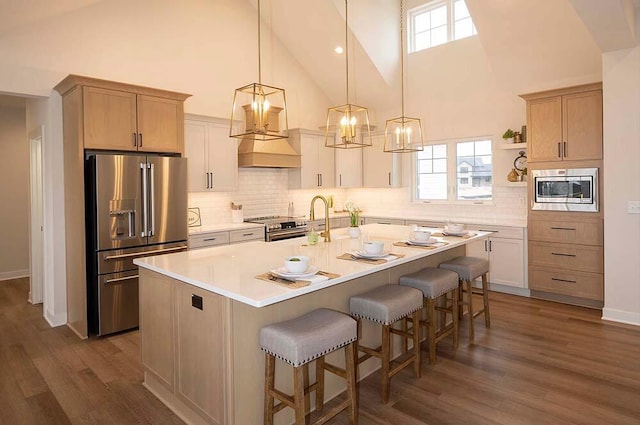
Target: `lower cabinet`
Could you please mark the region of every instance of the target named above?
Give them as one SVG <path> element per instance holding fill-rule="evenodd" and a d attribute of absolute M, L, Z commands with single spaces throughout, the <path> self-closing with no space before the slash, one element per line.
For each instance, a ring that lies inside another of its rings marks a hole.
<path fill-rule="evenodd" d="M 494 233 L 487 239 L 482 241 L 478 241 L 467 245 L 467 255 L 476 257 L 485 258 L 490 261 L 489 282 L 493 284 L 503 285 L 518 288 L 526 288 L 525 269 L 524 228 L 495 226 L 469 226 L 470 230 L 475 230 L 490 231 Z"/>
<path fill-rule="evenodd" d="M 265 240 L 264 227 L 253 227 L 255 228 L 242 229 L 227 231 L 205 232 L 190 235 L 188 241 L 189 249 L 194 249 L 201 248 L 245 242 L 257 240 Z"/>
<path fill-rule="evenodd" d="M 228 424 L 228 414 L 226 394 L 230 386 L 231 357 L 222 347 L 229 347 L 230 334 L 225 326 L 229 312 L 228 299 L 141 268 L 140 295 L 141 360 L 145 373 L 145 385 L 168 405 L 180 411 L 195 411 L 199 416 L 189 418 L 191 423 Z"/>

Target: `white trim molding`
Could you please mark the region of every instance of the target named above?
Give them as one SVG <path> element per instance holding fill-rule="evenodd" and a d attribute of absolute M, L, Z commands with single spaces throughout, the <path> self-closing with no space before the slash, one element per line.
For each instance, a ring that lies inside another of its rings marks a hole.
<path fill-rule="evenodd" d="M 640 326 L 640 313 L 636 312 L 630 312 L 608 308 L 604 308 L 603 311 L 602 319 L 616 322 Z"/>
<path fill-rule="evenodd" d="M 19 278 L 28 277 L 30 276 L 29 271 L 29 269 L 25 269 L 23 270 L 18 270 L 6 272 L 0 272 L 0 281 L 15 279 Z"/>

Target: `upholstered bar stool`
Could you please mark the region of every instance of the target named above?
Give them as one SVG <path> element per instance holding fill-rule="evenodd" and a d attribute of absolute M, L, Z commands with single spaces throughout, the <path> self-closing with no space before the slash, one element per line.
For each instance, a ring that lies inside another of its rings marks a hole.
<path fill-rule="evenodd" d="M 454 348 L 458 348 L 458 274 L 449 270 L 434 268 L 425 268 L 415 272 L 401 277 L 399 281 L 400 285 L 416 288 L 422 292 L 424 299 L 424 308 L 426 312 L 426 320 L 421 320 L 419 324 L 414 321 L 413 326 L 419 326 L 426 325 L 427 331 L 427 340 L 429 348 L 429 360 L 432 365 L 436 360 L 436 344 L 452 334 Z M 436 311 L 440 312 L 440 328 L 436 333 Z M 451 314 L 452 322 L 447 325 L 447 314 Z M 442 305 L 436 305 L 438 298 L 443 301 Z"/>
<path fill-rule="evenodd" d="M 469 339 L 474 340 L 474 328 L 473 319 L 483 313 L 486 327 L 490 327 L 490 314 L 487 273 L 489 272 L 489 261 L 481 258 L 465 256 L 461 256 L 439 264 L 440 268 L 452 271 L 458 274 L 460 282 L 460 298 L 459 303 L 462 308 L 458 311 L 461 317 L 464 313 L 464 306 L 467 306 L 469 321 Z M 483 308 L 474 312 L 473 301 L 473 294 L 478 294 L 483 296 Z M 472 281 L 481 276 L 482 278 L 482 288 L 473 288 Z M 467 301 L 464 300 L 464 293 L 467 293 Z"/>
<path fill-rule="evenodd" d="M 361 319 L 365 319 L 382 325 L 382 337 L 381 346 L 377 348 L 365 347 L 358 339 L 357 350 L 366 353 L 357 359 L 358 364 L 372 357 L 381 358 L 382 391 L 382 403 L 386 404 L 389 398 L 390 388 L 390 379 L 402 369 L 413 364 L 416 377 L 420 377 L 420 327 L 414 327 L 410 333 L 406 331 L 406 321 L 401 329 L 392 328 L 393 324 L 410 316 L 415 324 L 419 319 L 419 312 L 422 307 L 422 293 L 416 289 L 393 284 L 383 286 L 350 298 L 350 314 L 358 320 L 358 335 L 361 336 Z M 400 335 L 405 342 L 411 337 L 413 341 L 413 347 L 410 353 L 404 355 L 392 369 L 391 352 L 392 348 L 391 334 Z"/>
<path fill-rule="evenodd" d="M 354 319 L 345 314 L 327 309 L 317 309 L 298 318 L 266 326 L 260 330 L 260 343 L 262 350 L 266 352 L 265 361 L 265 387 L 264 424 L 273 425 L 274 414 L 288 406 L 295 410 L 295 425 L 305 425 L 305 394 L 315 391 L 316 401 L 316 411 L 322 412 L 324 405 L 324 371 L 329 371 L 345 379 L 347 383 L 347 399 L 316 420 L 313 424 L 322 424 L 344 410 L 350 408 L 350 425 L 358 425 L 358 412 L 356 390 L 355 342 L 357 338 L 357 325 Z M 294 367 L 294 392 L 292 396 L 275 389 L 275 363 L 276 357 Z M 343 347 L 345 348 L 345 370 L 324 361 L 324 355 Z M 305 388 L 305 369 L 312 360 L 316 360 L 316 382 Z M 274 404 L 276 398 L 280 403 Z"/>

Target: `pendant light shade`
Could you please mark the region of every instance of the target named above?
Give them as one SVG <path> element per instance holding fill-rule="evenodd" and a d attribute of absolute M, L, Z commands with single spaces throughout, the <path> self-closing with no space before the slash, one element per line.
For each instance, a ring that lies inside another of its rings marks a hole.
<path fill-rule="evenodd" d="M 348 13 L 348 2 L 345 0 L 345 52 L 346 74 L 346 104 L 339 106 L 328 108 L 325 141 L 325 147 L 345 149 L 366 147 L 372 145 L 368 112 L 367 108 L 349 103 L 349 72 Z"/>
<path fill-rule="evenodd" d="M 261 33 L 260 0 L 258 0 L 258 82 L 249 84 L 235 90 L 230 127 L 230 137 L 234 137 L 244 139 L 265 141 L 269 140 L 286 139 L 288 132 L 288 125 L 285 90 L 284 89 L 262 84 L 261 75 Z M 234 122 L 244 122 L 244 128 L 241 126 L 234 128 Z"/>
<path fill-rule="evenodd" d="M 404 101 L 404 7 L 404 1 L 400 0 L 400 22 L 401 84 L 401 116 L 386 121 L 384 151 L 391 153 L 406 153 L 419 151 L 423 151 L 423 142 L 421 124 L 420 119 L 407 117 L 405 116 Z"/>

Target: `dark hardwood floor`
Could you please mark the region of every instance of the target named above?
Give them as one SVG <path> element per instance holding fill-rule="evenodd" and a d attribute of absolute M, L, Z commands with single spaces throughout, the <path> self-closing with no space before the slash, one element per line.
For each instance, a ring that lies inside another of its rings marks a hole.
<path fill-rule="evenodd" d="M 422 378 L 416 380 L 409 369 L 393 377 L 391 398 L 388 405 L 379 404 L 379 376 L 376 372 L 360 383 L 360 425 L 477 424 L 599 424 L 640 424 L 640 328 L 601 321 L 599 311 L 495 293 L 491 293 L 492 327 L 486 330 L 482 319 L 477 319 L 475 343 L 468 344 L 465 326 L 462 330 L 459 349 L 453 353 L 450 340 L 439 344 L 437 364 L 423 366 Z M 0 281 L 0 424 L 182 424 L 181 420 L 141 386 L 142 372 L 139 362 L 139 334 L 134 332 L 99 339 L 80 340 L 66 327 L 50 328 L 42 316 L 42 307 L 27 304 L 28 279 Z M 347 415 L 342 414 L 332 423 L 348 424 Z"/>

